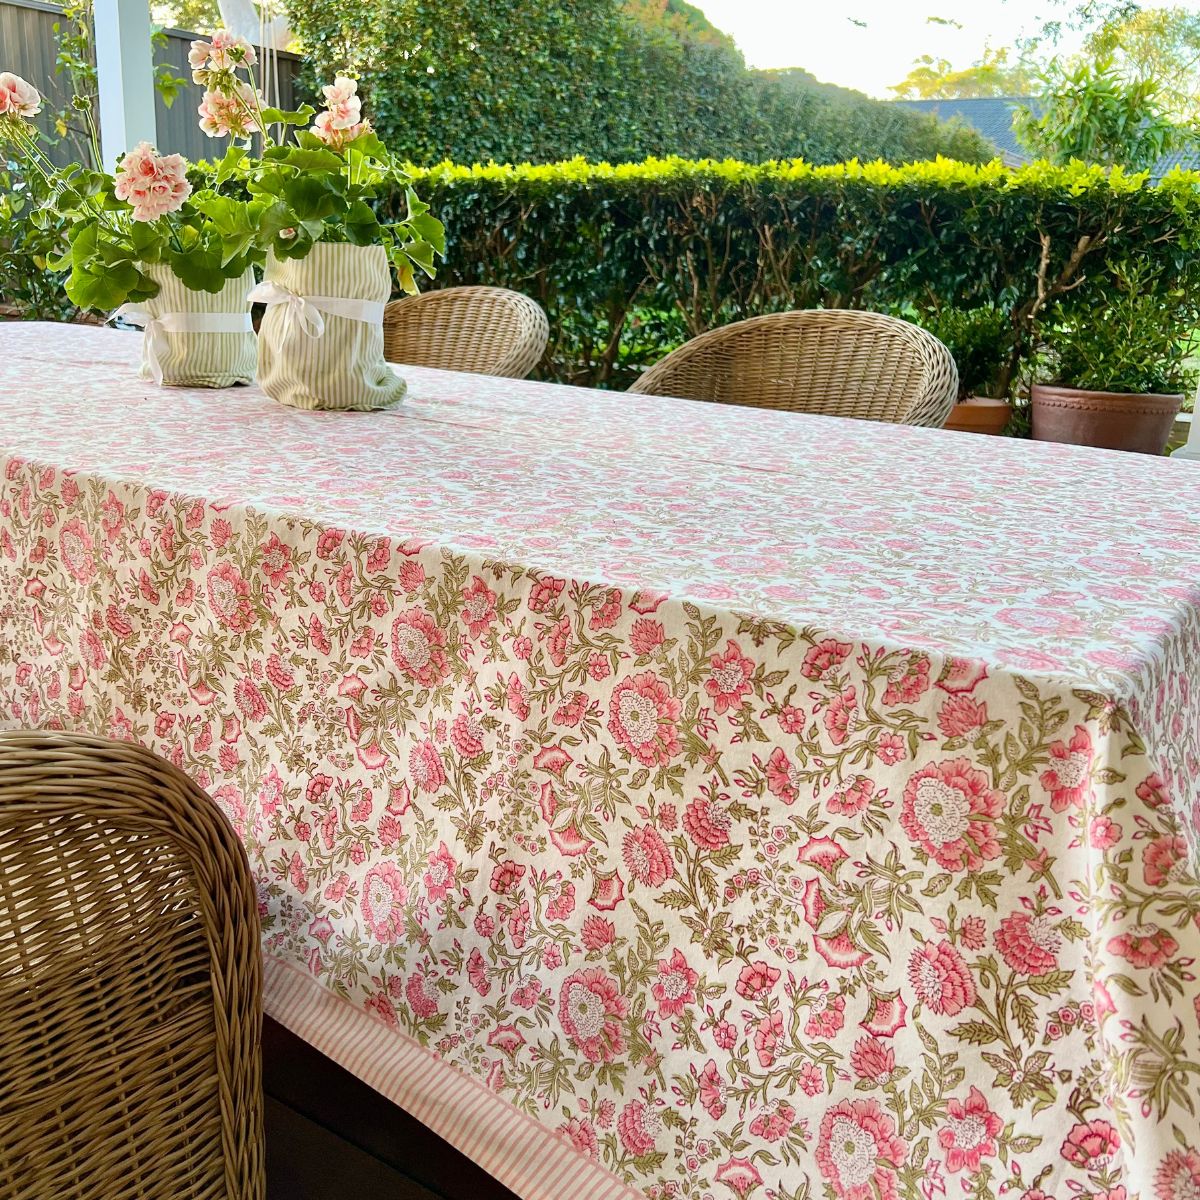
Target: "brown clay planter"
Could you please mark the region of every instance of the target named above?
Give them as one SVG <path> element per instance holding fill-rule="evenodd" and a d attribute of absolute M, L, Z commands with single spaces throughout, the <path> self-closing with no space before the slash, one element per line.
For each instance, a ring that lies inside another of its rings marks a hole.
<path fill-rule="evenodd" d="M 1001 435 L 1011 416 L 1012 409 L 1009 401 L 984 397 L 968 397 L 955 405 L 943 428 L 951 430 L 993 435 Z"/>
<path fill-rule="evenodd" d="M 1182 395 L 1137 395 L 1083 390 L 1037 384 L 1031 388 L 1032 434 L 1034 439 L 1159 455 L 1163 453 L 1175 419 L 1183 402 Z"/>

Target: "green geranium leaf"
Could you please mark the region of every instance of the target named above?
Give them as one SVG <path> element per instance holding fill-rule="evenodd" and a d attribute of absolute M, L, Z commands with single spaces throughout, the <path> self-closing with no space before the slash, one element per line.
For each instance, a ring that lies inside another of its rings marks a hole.
<path fill-rule="evenodd" d="M 297 259 L 304 258 L 310 251 L 314 243 L 313 235 L 304 225 L 296 226 L 296 234 L 288 239 L 277 235 L 272 243 L 272 249 L 277 258 L 284 259 L 293 258 Z"/>
<path fill-rule="evenodd" d="M 347 150 L 371 158 L 382 161 L 389 161 L 391 156 L 389 152 L 375 132 L 371 131 L 361 135 L 348 144 Z"/>
<path fill-rule="evenodd" d="M 427 242 L 418 240 L 409 243 L 404 246 L 404 250 L 408 258 L 432 278 L 435 274 L 434 261 L 434 247 Z"/>
<path fill-rule="evenodd" d="M 219 244 L 215 247 L 209 246 L 182 254 L 177 251 L 170 251 L 168 261 L 171 269 L 185 286 L 194 290 L 215 293 L 221 290 L 227 279 L 223 266 L 221 248 Z"/>
<path fill-rule="evenodd" d="M 156 263 L 160 261 L 164 246 L 167 241 L 167 234 L 156 227 L 157 223 L 133 222 L 130 233 L 133 255 L 137 261 L 145 263 Z"/>
<path fill-rule="evenodd" d="M 430 244 L 437 253 L 444 255 L 445 251 L 445 231 L 442 222 L 426 213 L 421 213 L 411 217 L 409 223 L 417 235 Z"/>
<path fill-rule="evenodd" d="M 215 173 L 213 177 L 213 186 L 218 187 L 238 173 L 247 157 L 247 150 L 243 147 L 231 144 L 222 160 L 217 164 Z"/>
<path fill-rule="evenodd" d="M 380 225 L 374 210 L 362 200 L 352 202 L 346 214 L 345 225 L 347 240 L 356 245 L 369 245 L 378 242 L 380 237 Z"/>
<path fill-rule="evenodd" d="M 315 174 L 304 174 L 288 181 L 283 188 L 282 197 L 302 221 L 322 220 L 345 208 L 345 203 L 337 190 L 339 182 L 344 187 L 344 179 L 340 176 L 330 178 Z"/>
<path fill-rule="evenodd" d="M 266 108 L 262 110 L 264 121 L 269 124 L 304 125 L 310 123 L 315 113 L 313 106 L 306 104 L 297 110 L 291 111 L 274 108 Z"/>
<path fill-rule="evenodd" d="M 326 148 L 308 149 L 291 146 L 269 147 L 263 155 L 264 161 L 285 163 L 290 167 L 306 172 L 327 172 L 339 176 L 344 169 L 344 163 L 338 155 Z"/>

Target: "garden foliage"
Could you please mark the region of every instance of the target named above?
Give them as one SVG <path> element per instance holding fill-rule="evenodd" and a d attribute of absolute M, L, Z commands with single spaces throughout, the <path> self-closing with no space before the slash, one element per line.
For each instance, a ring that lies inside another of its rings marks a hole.
<path fill-rule="evenodd" d="M 943 337 L 961 363 L 964 391 L 1010 395 L 1036 371 L 1051 376 L 1056 366 L 1046 348 L 1058 327 L 1086 328 L 1099 354 L 1105 338 L 1118 338 L 1128 315 L 1115 301 L 1136 262 L 1139 292 L 1153 298 L 1139 309 L 1144 319 L 1163 321 L 1170 336 L 1182 342 L 1200 322 L 1200 175 L 1176 172 L 1154 188 L 1143 177 L 1076 164 L 1061 168 L 1042 163 L 1011 171 L 997 162 L 978 167 L 943 160 L 912 165 L 702 162 L 671 159 L 617 167 L 575 160 L 549 166 L 442 166 L 414 172 L 414 185 L 447 225 L 447 258 L 438 285 L 493 283 L 525 291 L 547 308 L 553 333 L 542 376 L 567 383 L 623 387 L 674 346 L 712 327 L 764 312 L 818 306 L 872 309 L 909 317 Z"/>
<path fill-rule="evenodd" d="M 582 154 L 592 159 L 628 162 L 663 154 L 762 161 L 777 156 L 832 163 L 851 156 L 907 161 L 943 155 L 977 162 L 994 152 L 974 131 L 840 89 L 820 85 L 804 72 L 753 72 L 727 37 L 705 25 L 688 5 L 636 0 L 398 0 L 375 6 L 348 6 L 341 0 L 307 0 L 289 5 L 289 17 L 316 78 L 347 70 L 359 79 L 380 136 L 415 162 L 547 162 Z"/>

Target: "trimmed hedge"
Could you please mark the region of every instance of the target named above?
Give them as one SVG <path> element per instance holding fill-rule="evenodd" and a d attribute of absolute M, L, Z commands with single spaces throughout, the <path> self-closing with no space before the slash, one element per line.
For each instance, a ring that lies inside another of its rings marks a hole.
<path fill-rule="evenodd" d="M 308 0 L 289 5 L 291 24 L 303 47 L 312 83 L 347 71 L 359 79 L 366 110 L 386 143 L 415 162 L 548 162 L 574 153 L 615 162 L 637 162 L 654 153 L 737 158 L 757 162 L 781 155 L 832 163 L 853 155 L 903 162 L 943 155 L 978 162 L 995 152 L 986 140 L 961 123 L 947 124 L 895 104 L 819 84 L 803 72 L 750 72 L 733 43 L 687 6 L 652 0 L 402 0 L 371 6 L 347 5 L 341 0 Z"/>
<path fill-rule="evenodd" d="M 435 286 L 487 283 L 511 287 L 535 297 L 549 313 L 553 337 L 540 375 L 568 383 L 624 388 L 669 350 L 709 328 L 764 312 L 818 306 L 872 309 L 907 316 L 942 336 L 961 363 L 964 392 L 1013 395 L 1037 368 L 1043 334 L 1051 325 L 1101 313 L 1114 278 L 1129 262 L 1138 262 L 1141 286 L 1168 302 L 1183 340 L 1200 324 L 1200 174 L 1176 172 L 1154 188 L 1143 177 L 1076 164 L 1061 169 L 1040 163 L 1012 171 L 996 162 L 978 167 L 945 160 L 894 167 L 880 163 L 815 166 L 800 161 L 757 164 L 669 159 L 615 167 L 579 159 L 547 166 L 439 166 L 414 172 L 416 188 L 447 225 L 448 249 Z"/>

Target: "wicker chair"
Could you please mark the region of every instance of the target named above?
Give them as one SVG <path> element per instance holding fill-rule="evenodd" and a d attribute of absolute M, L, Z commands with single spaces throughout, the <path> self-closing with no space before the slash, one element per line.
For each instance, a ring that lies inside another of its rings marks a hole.
<path fill-rule="evenodd" d="M 756 317 L 710 331 L 686 343 L 648 370 L 629 391 L 633 392 L 890 422 L 940 427 L 948 416 L 957 396 L 958 376 L 952 356 L 937 338 L 911 323 L 879 314 L 848 310 L 803 310 Z"/>
<path fill-rule="evenodd" d="M 384 313 L 385 357 L 391 362 L 513 378 L 525 378 L 539 364 L 548 340 L 549 328 L 545 313 L 533 299 L 503 288 L 477 286 L 434 291 L 389 303 Z"/>
<path fill-rule="evenodd" d="M 264 1200 L 262 1137 L 260 951 L 255 891 L 242 847 L 217 807 L 179 771 L 140 747 L 82 735 L 0 731 L 0 1135 L 0 1198 L 27 1200 Z"/>

